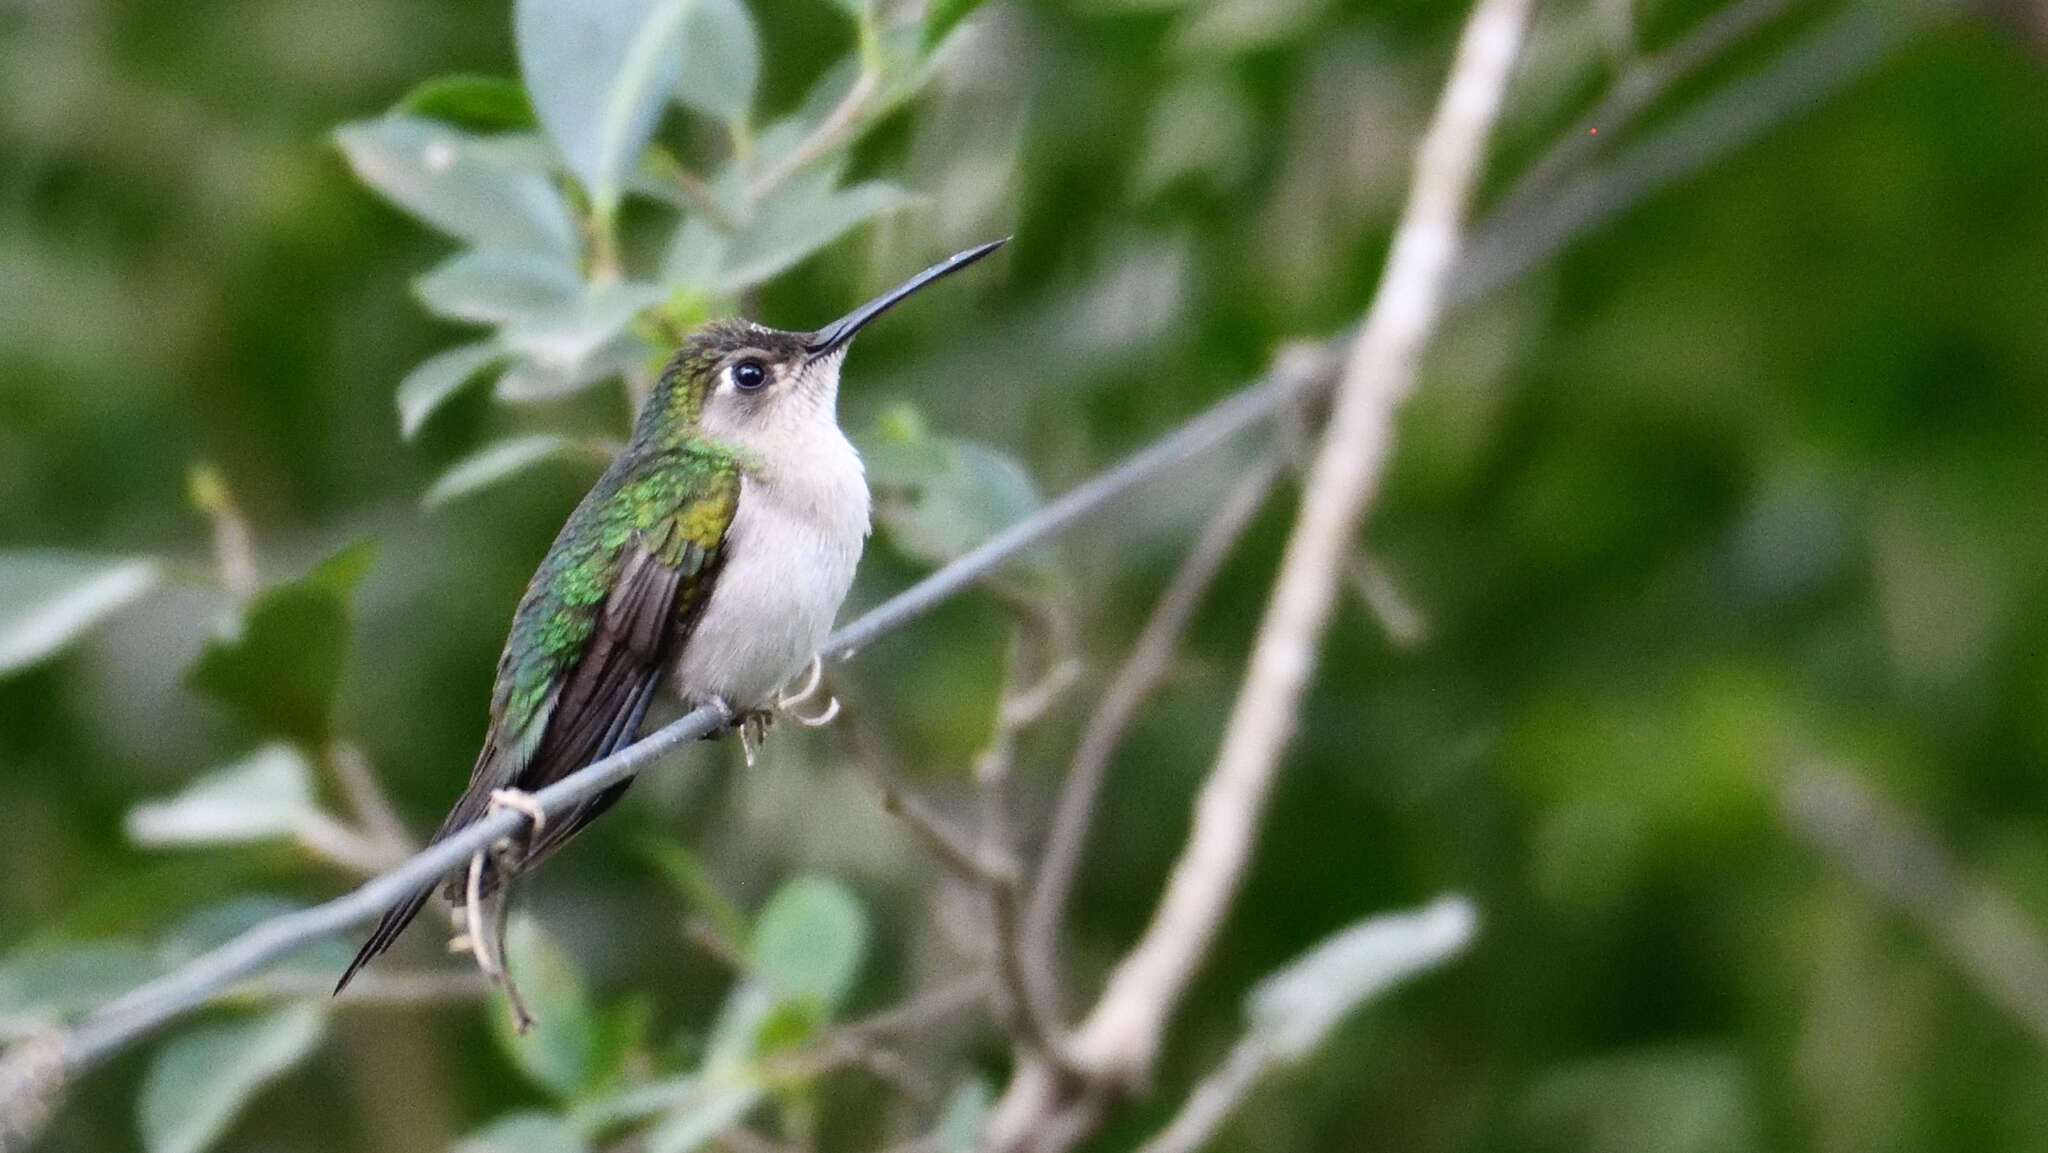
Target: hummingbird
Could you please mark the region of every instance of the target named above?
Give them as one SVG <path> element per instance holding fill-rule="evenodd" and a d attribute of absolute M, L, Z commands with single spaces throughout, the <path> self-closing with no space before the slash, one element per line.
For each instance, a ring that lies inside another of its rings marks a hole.
<path fill-rule="evenodd" d="M 445 882 L 450 902 L 470 905 L 470 945 L 489 976 L 500 978 L 479 940 L 478 899 L 498 893 L 506 876 L 532 868 L 617 802 L 631 778 L 547 820 L 529 795 L 634 742 L 652 699 L 665 684 L 689 710 L 710 705 L 738 721 L 744 743 L 782 705 L 794 704 L 817 687 L 819 652 L 850 585 L 870 527 L 870 497 L 860 456 L 837 424 L 836 405 L 841 368 L 853 336 L 904 298 L 997 250 L 1006 238 L 952 255 L 814 332 L 781 331 L 740 319 L 712 321 L 690 335 L 666 365 L 638 415 L 630 440 L 569 516 L 520 599 L 496 671 L 487 732 L 465 789 L 433 838 L 440 841 L 502 806 L 528 812 L 533 827 L 513 854 L 490 854 Z M 363 966 L 389 948 L 432 896 L 439 882 L 420 888 L 389 909 L 336 984 L 338 995 Z M 778 695 L 809 667 L 811 683 L 793 698 Z"/>

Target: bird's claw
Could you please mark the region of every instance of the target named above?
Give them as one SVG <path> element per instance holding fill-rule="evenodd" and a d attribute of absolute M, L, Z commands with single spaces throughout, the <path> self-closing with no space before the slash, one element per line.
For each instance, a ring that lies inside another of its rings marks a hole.
<path fill-rule="evenodd" d="M 836 696 L 828 697 L 827 704 L 821 712 L 811 716 L 806 716 L 796 711 L 795 706 L 805 703 L 816 695 L 822 680 L 822 658 L 815 653 L 809 665 L 804 686 L 794 693 L 779 695 L 775 703 L 775 711 L 806 727 L 819 728 L 830 724 L 840 712 L 841 706 Z"/>

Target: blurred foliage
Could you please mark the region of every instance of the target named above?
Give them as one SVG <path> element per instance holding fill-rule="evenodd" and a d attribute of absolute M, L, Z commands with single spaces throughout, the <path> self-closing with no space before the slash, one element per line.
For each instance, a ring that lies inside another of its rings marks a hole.
<path fill-rule="evenodd" d="M 875 465 L 879 519 L 854 598 L 865 604 L 1252 377 L 1284 339 L 1335 331 L 1364 309 L 1462 5 L 1341 0 L 935 0 L 925 12 L 826 0 L 620 1 L 617 37 L 559 36 L 542 0 L 30 0 L 0 9 L 0 955 L 0 1039 L 77 1012 L 269 914 L 333 894 L 342 878 L 294 847 L 308 813 L 343 800 L 325 770 L 335 735 L 362 747 L 416 829 L 444 810 L 471 759 L 509 609 L 677 329 L 735 308 L 789 328 L 816 324 L 938 254 L 1015 231 L 1003 258 L 863 335 L 841 403 Z M 1244 1030 L 1247 992 L 1359 916 L 1455 888 L 1472 894 L 1485 928 L 1463 959 L 1352 1020 L 1308 997 L 1321 1049 L 1272 1073 L 1218 1146 L 1256 1150 L 2032 1150 L 2048 1140 L 2041 1046 L 1935 947 L 1785 830 L 1777 789 L 1797 760 L 1836 758 L 1919 814 L 1969 869 L 2048 925 L 2048 275 L 2048 82 L 2036 57 L 1994 25 L 1939 28 L 1841 97 L 1456 318 L 1432 356 L 1364 546 L 1429 622 L 1426 644 L 1393 645 L 1355 601 L 1342 610 L 1247 887 L 1177 1027 L 1156 1093 L 1103 1136 L 1110 1149 L 1148 1134 Z M 963 964 L 964 937 L 917 847 L 882 811 L 836 735 L 778 731 L 752 772 L 709 745 L 648 776 L 606 824 L 521 889 L 512 945 L 546 1027 L 514 1041 L 496 1005 L 354 1010 L 256 997 L 191 1022 L 80 1084 L 44 1148 L 567 1151 L 632 1131 L 652 1150 L 693 1149 L 741 1115 L 838 1149 L 875 1146 L 905 1120 L 871 1077 L 766 1077 L 772 1057 Z M 1118 759 L 1067 936 L 1084 990 L 1140 930 L 1185 827 L 1288 521 L 1275 507 L 1225 573 L 1173 679 Z M 871 741 L 943 800 L 987 739 L 1006 643 L 995 597 L 953 604 L 833 675 Z M 1226 450 L 1068 535 L 1042 557 L 1098 685 L 1246 450 Z M 1495 193 L 1598 96 L 1626 51 L 1665 49 L 1714 7 L 1708 0 L 1546 6 L 1498 145 Z M 1005 1068 L 985 1036 L 949 1026 L 918 1040 L 950 1142 L 973 1130 Z M 210 460 L 246 515 L 261 581 L 249 599 L 224 591 L 185 477 Z M 1016 751 L 1020 810 L 1043 807 L 1080 721 L 1073 705 Z M 1650 112 L 1647 129 L 1781 45 L 1815 14 L 1800 6 Z M 859 123 L 821 160 L 749 193 L 867 75 Z M 740 975 L 685 944 L 687 916 L 717 923 L 750 962 Z M 286 967 L 331 974 L 335 942 Z M 427 932 L 393 966 L 435 963 Z"/>

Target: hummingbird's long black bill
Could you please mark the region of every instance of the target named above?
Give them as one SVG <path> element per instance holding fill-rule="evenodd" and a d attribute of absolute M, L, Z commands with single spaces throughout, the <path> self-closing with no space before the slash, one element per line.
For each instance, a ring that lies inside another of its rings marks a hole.
<path fill-rule="evenodd" d="M 926 269 L 812 334 L 805 347 L 811 357 L 826 356 L 845 346 L 861 328 L 904 299 L 930 284 L 979 260 L 1003 246 L 1010 238 L 1006 237 L 958 253 Z"/>

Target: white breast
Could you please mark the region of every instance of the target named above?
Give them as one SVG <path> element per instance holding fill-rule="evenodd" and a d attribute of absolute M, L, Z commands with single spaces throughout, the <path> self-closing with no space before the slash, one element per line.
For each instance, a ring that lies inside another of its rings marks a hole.
<path fill-rule="evenodd" d="M 869 526 L 869 496 L 859 455 L 835 426 L 820 423 L 815 433 L 780 444 L 759 475 L 746 475 L 727 540 L 725 561 L 703 614 L 677 660 L 674 683 L 677 692 L 692 708 L 717 697 L 739 712 L 768 706 L 779 689 L 804 670 L 823 644 L 851 584 Z"/>

